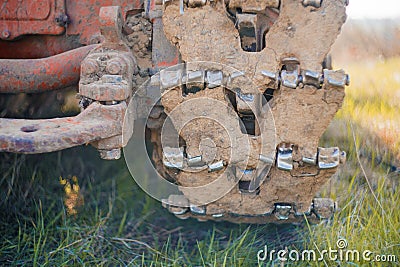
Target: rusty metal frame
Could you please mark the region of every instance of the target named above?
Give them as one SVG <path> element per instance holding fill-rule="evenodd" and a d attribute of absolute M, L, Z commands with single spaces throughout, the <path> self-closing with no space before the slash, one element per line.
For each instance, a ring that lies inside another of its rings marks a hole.
<path fill-rule="evenodd" d="M 53 89 L 75 83 L 80 79 L 79 90 L 81 97 L 89 103 L 79 115 L 73 117 L 37 120 L 0 119 L 0 152 L 33 153 L 42 153 L 55 151 L 90 143 L 98 149 L 102 158 L 107 159 L 118 159 L 121 154 L 121 149 L 125 144 L 122 139 L 127 103 L 132 93 L 132 75 L 136 69 L 136 63 L 129 49 L 122 40 L 122 29 L 123 21 L 121 7 L 117 6 L 101 7 L 99 16 L 100 30 L 104 39 L 103 44 L 79 48 L 59 55 L 44 59 L 30 60 L 0 60 L 0 92 L 33 92 Z M 103 67 L 96 69 L 95 73 L 91 72 L 92 63 L 101 64 L 95 60 L 102 61 Z M 132 130 L 132 127 L 126 127 L 124 133 L 125 143 L 131 134 L 126 129 Z M 103 62 L 103 58 L 110 59 Z"/>
<path fill-rule="evenodd" d="M 65 27 L 59 23 L 57 18 L 66 14 L 65 0 L 55 0 L 23 1 L 19 0 L 15 1 L 5 0 L 0 0 L 0 8 L 1 28 L 0 39 L 9 40 L 13 40 L 18 37 L 25 34 L 49 34 L 54 35 L 61 34 L 65 31 Z"/>
<path fill-rule="evenodd" d="M 0 59 L 0 93 L 35 93 L 48 91 L 70 86 L 78 83 L 80 75 L 80 67 L 81 63 L 91 50 L 99 46 L 97 45 L 89 45 L 50 57 L 39 59 Z"/>
<path fill-rule="evenodd" d="M 0 151 L 5 152 L 10 152 L 32 154 L 50 152 L 64 149 L 93 142 L 122 134 L 122 128 L 121 121 L 123 121 L 126 108 L 126 103 L 124 102 L 117 105 L 105 105 L 95 102 L 80 114 L 74 117 L 70 117 L 38 120 L 12 119 L 0 119 Z"/>
<path fill-rule="evenodd" d="M 86 0 L 82 1 L 70 0 L 0 0 L 0 58 L 19 59 L 28 59 L 49 57 L 58 54 L 74 49 L 83 45 L 98 44 L 101 40 L 99 16 L 100 8 L 106 6 L 121 6 L 123 19 L 129 14 L 141 12 L 143 8 L 143 0 Z M 26 8 L 22 9 L 17 9 L 18 5 Z"/>

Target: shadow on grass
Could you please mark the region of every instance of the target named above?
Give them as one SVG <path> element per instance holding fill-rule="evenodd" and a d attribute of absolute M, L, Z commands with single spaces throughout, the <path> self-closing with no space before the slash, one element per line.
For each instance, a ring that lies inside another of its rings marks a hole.
<path fill-rule="evenodd" d="M 161 207 L 159 202 L 147 196 L 136 184 L 126 168 L 124 160 L 106 161 L 100 159 L 96 150 L 91 147 L 77 147 L 60 152 L 38 155 L 18 155 L 4 153 L 0 154 L 1 191 L 0 206 L 0 261 L 7 265 L 88 265 L 148 265 L 152 263 L 169 266 L 200 265 L 207 263 L 230 266 L 240 263 L 251 265 L 257 264 L 257 251 L 267 245 L 276 249 L 280 249 L 290 245 L 300 245 L 303 241 L 299 227 L 291 225 L 240 225 L 223 222 L 198 222 L 194 219 L 180 220 Z"/>

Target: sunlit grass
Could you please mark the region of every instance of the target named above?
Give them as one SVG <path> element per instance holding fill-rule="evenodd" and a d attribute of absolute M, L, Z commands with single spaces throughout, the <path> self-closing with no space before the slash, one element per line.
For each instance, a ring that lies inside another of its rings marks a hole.
<path fill-rule="evenodd" d="M 350 147 L 345 147 L 348 153 L 348 161 L 321 193 L 325 196 L 331 197 L 337 200 L 340 209 L 330 223 L 309 227 L 309 234 L 306 238 L 306 247 L 310 249 L 337 249 L 336 241 L 343 237 L 348 243 L 347 250 L 357 250 L 360 254 L 360 261 L 334 261 L 327 259 L 323 264 L 329 266 L 400 266 L 400 211 L 398 207 L 400 203 L 399 185 L 400 173 L 395 170 L 389 161 L 392 157 L 381 158 L 379 163 L 374 157 L 378 157 L 380 143 L 370 147 L 365 147 L 365 139 L 376 140 L 369 136 L 370 132 L 363 131 L 352 122 L 344 122 L 345 127 L 344 136 L 349 141 Z M 397 262 L 380 262 L 363 260 L 361 254 L 367 250 L 371 251 L 371 259 L 377 255 L 395 255 Z M 331 145 L 338 140 L 329 138 L 328 132 L 322 142 Z M 320 267 L 321 262 L 312 264 Z"/>
<path fill-rule="evenodd" d="M 312 249 L 336 248 L 336 241 L 340 238 L 347 239 L 349 249 L 361 252 L 369 250 L 373 252 L 371 259 L 376 255 L 394 255 L 398 258 L 396 262 L 386 263 L 359 261 L 342 262 L 326 260 L 323 264 L 330 266 L 400 266 L 400 211 L 398 207 L 400 203 L 399 184 L 400 175 L 398 167 L 400 151 L 400 58 L 395 58 L 384 61 L 351 63 L 345 70 L 352 76 L 351 86 L 346 89 L 346 97 L 342 108 L 337 115 L 332 127 L 327 132 L 321 142 L 330 145 L 337 144 L 348 152 L 348 161 L 331 183 L 322 193 L 337 200 L 341 209 L 330 224 L 311 227 L 306 247 Z M 342 134 L 337 134 L 339 124 L 341 128 Z"/>
<path fill-rule="evenodd" d="M 399 151 L 400 145 L 400 63 L 400 58 L 393 58 L 383 61 L 374 61 L 352 63 L 345 68 L 352 78 L 351 86 L 346 89 L 346 97 L 342 108 L 337 117 L 353 121 L 358 124 L 371 130 L 379 136 L 392 149 Z M 400 161 L 400 154 L 398 158 Z"/>

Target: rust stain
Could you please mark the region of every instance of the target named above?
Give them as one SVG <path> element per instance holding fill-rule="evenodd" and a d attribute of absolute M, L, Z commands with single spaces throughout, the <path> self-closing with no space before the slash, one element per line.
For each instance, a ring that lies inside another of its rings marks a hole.
<path fill-rule="evenodd" d="M 51 1 L 47 0 L 36 0 L 24 1 L 20 0 L 16 1 L 2 0 L 0 2 L 0 17 L 2 21 L 2 27 L 0 27 L 0 32 L 4 33 L 7 29 L 7 34 L 1 34 L 0 39 L 11 40 L 25 34 L 55 34 L 53 35 L 61 34 L 66 29 L 56 23 L 56 17 L 61 13 L 65 12 L 65 4 L 64 0 L 55 0 Z"/>
<path fill-rule="evenodd" d="M 93 142 L 93 141 L 105 139 L 122 134 L 122 120 L 126 107 L 126 103 L 123 103 L 115 105 L 105 106 L 98 103 L 92 103 L 89 107 L 76 117 L 60 118 L 44 120 L 26 120 L 0 119 L 0 128 L 2 129 L 0 137 L 0 152 L 31 153 L 41 153 L 55 151 L 75 146 Z M 34 130 L 31 125 L 37 125 Z M 33 129 L 28 131 L 23 129 Z M 45 145 L 50 143 L 51 146 Z"/>
<path fill-rule="evenodd" d="M 167 67 L 175 65 L 179 63 L 179 56 L 177 56 L 171 61 L 165 61 L 159 62 L 157 63 L 157 67 Z"/>
<path fill-rule="evenodd" d="M 80 75 L 80 65 L 83 60 L 90 51 L 98 46 L 96 44 L 75 49 L 55 56 L 41 59 L 0 59 L 0 93 L 17 93 L 21 92 L 30 93 L 47 91 L 57 89 L 61 86 L 65 87 L 73 85 L 78 83 Z"/>
<path fill-rule="evenodd" d="M 0 0 L 0 58 L 41 58 L 57 54 L 85 45 L 97 43 L 95 39 L 100 33 L 99 11 L 102 6 L 120 6 L 122 10 L 122 14 L 124 18 L 129 11 L 142 8 L 143 1 L 137 0 L 132 1 L 128 0 L 104 0 L 100 1 L 90 0 L 81 1 L 69 0 L 26 0 L 22 1 L 12 0 Z M 57 22 L 58 17 L 66 15 L 69 22 L 67 26 Z M 7 42 L 22 36 L 24 37 L 15 42 Z"/>

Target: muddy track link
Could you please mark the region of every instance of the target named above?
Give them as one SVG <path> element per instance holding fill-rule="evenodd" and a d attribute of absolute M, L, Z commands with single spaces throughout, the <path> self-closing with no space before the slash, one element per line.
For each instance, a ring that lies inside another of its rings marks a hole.
<path fill-rule="evenodd" d="M 163 201 L 163 205 L 181 219 L 192 217 L 202 220 L 224 220 L 240 223 L 292 222 L 301 221 L 306 217 L 311 220 L 327 219 L 331 217 L 337 206 L 331 199 L 313 199 L 319 189 L 335 174 L 339 165 L 345 158 L 345 153 L 336 148 L 318 148 L 319 139 L 342 104 L 344 96 L 344 87 L 350 82 L 345 72 L 323 69 L 323 63 L 346 18 L 344 2 L 340 0 L 324 1 L 232 1 L 188 1 L 169 1 L 162 3 L 162 20 L 166 37 L 179 50 L 184 66 L 161 71 L 158 78 L 161 90 L 161 104 L 153 117 L 147 121 L 155 147 L 153 154 L 153 161 L 160 173 L 167 174 L 170 179 L 180 186 L 184 195 L 171 196 Z M 162 138 L 162 126 L 166 117 L 171 117 L 174 125 L 179 133 L 180 144 L 168 145 L 168 134 Z M 217 180 L 230 191 L 219 198 L 211 201 L 212 186 L 201 192 L 187 188 L 208 185 Z M 193 114 L 206 114 L 193 119 Z M 224 103 L 226 107 L 219 107 L 217 103 Z"/>
<path fill-rule="evenodd" d="M 300 154 L 299 144 L 281 143 L 276 144 L 276 140 L 268 136 L 274 136 L 272 125 L 261 127 L 258 131 L 249 127 L 253 134 L 243 133 L 239 121 L 249 110 L 232 106 L 227 94 L 228 90 L 222 85 L 215 87 L 216 79 L 212 77 L 213 85 L 208 81 L 207 74 L 199 76 L 205 76 L 203 87 L 198 80 L 191 84 L 179 85 L 172 82 L 190 76 L 186 70 L 160 72 L 161 88 L 166 87 L 161 100 L 164 110 L 157 106 L 148 121 L 148 127 L 152 129 L 152 140 L 155 144 L 153 160 L 159 171 L 183 187 L 203 186 L 222 177 L 222 185 L 232 189 L 216 201 L 209 202 L 210 188 L 201 193 L 188 190 L 182 188 L 185 197 L 177 196 L 164 200 L 164 206 L 180 218 L 194 217 L 200 220 L 228 220 L 234 222 L 242 222 L 261 223 L 283 221 L 288 222 L 303 221 L 305 216 L 310 220 L 314 220 L 330 218 L 336 208 L 335 203 L 327 199 L 313 199 L 316 192 L 336 171 L 339 164 L 345 160 L 345 153 L 335 147 L 331 148 L 316 147 L 312 155 Z M 168 136 L 162 141 L 162 127 L 167 114 L 176 121 L 175 126 L 180 129 L 180 137 L 187 142 L 182 146 L 174 148 L 168 145 Z M 219 123 L 211 122 L 206 118 L 191 118 L 193 114 L 205 114 L 210 118 L 219 117 L 223 118 L 223 127 L 229 128 L 229 132 L 224 132 Z M 213 100 L 224 101 L 238 114 L 224 113 L 224 109 L 216 109 Z M 255 99 L 262 98 L 262 94 L 248 94 L 246 98 L 236 92 L 237 99 L 253 100 L 248 105 L 255 105 Z M 337 83 L 324 77 L 320 91 L 332 90 L 331 82 Z M 221 85 L 230 80 L 225 74 L 216 75 L 213 69 L 213 75 L 221 77 Z M 231 149 L 242 152 L 237 158 L 229 158 Z M 201 105 L 194 106 L 181 104 L 197 99 Z M 203 89 L 194 93 L 184 93 L 194 87 L 198 89 L 200 85 Z M 264 102 L 264 106 L 260 107 L 261 113 L 269 108 L 269 102 Z M 190 121 L 183 127 L 179 127 L 180 122 Z M 237 140 L 234 144 L 228 142 L 232 137 Z M 197 205 L 196 203 L 207 203 L 207 205 Z M 180 203 L 174 203 L 177 197 Z M 178 111 L 172 112 L 178 106 Z M 232 115 L 231 121 L 227 118 Z M 318 203 L 314 208 L 314 202 Z"/>

